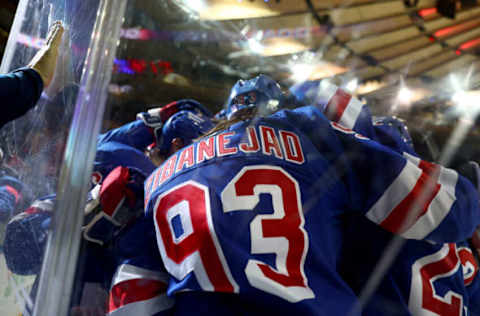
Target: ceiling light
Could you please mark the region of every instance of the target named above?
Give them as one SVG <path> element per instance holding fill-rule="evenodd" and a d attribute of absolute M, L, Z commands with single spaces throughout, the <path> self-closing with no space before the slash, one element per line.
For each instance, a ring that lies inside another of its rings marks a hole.
<path fill-rule="evenodd" d="M 308 79 L 312 71 L 312 65 L 308 64 L 297 63 L 299 64 L 294 64 L 291 68 L 292 75 L 291 78 L 293 81 L 298 82 L 304 81 Z"/>
<path fill-rule="evenodd" d="M 202 9 L 198 11 L 200 20 L 229 20 L 238 19 L 259 18 L 263 17 L 276 16 L 280 14 L 278 11 L 272 10 L 268 4 L 261 1 L 237 1 L 215 0 L 208 0 L 208 7 L 206 6 Z"/>
<path fill-rule="evenodd" d="M 256 39 L 252 38 L 248 40 L 248 45 L 250 50 L 256 54 L 261 54 L 263 51 L 263 45 Z"/>
<path fill-rule="evenodd" d="M 202 0 L 185 0 L 184 2 L 186 6 L 187 6 L 194 11 L 199 12 L 205 9 L 206 9 L 206 5 L 204 1 Z"/>
<path fill-rule="evenodd" d="M 308 50 L 309 48 L 307 45 L 297 40 L 290 38 L 270 38 L 262 41 L 263 48 L 262 56 L 275 56 L 293 54 L 302 52 Z"/>
<path fill-rule="evenodd" d="M 295 82 L 298 82 L 306 80 L 317 80 L 332 77 L 338 74 L 345 73 L 348 69 L 329 62 L 323 61 L 316 61 L 318 62 L 304 63 L 295 63 L 289 67 L 292 74 L 293 75 L 289 78 Z"/>
<path fill-rule="evenodd" d="M 434 8 L 427 8 L 419 10 L 418 13 L 422 18 L 426 18 L 424 17 L 437 13 L 437 8 L 433 7 Z"/>
<path fill-rule="evenodd" d="M 479 100 L 480 102 L 480 91 L 465 91 L 461 90 L 456 92 L 452 95 L 451 100 L 455 103 L 457 111 L 463 115 L 461 116 L 468 117 L 476 117 L 480 111 Z"/>
<path fill-rule="evenodd" d="M 350 92 L 352 93 L 355 92 L 358 87 L 358 79 L 355 78 L 351 80 L 345 85 L 345 89 Z"/>
<path fill-rule="evenodd" d="M 400 89 L 397 96 L 398 101 L 402 104 L 407 104 L 411 102 L 413 95 L 412 91 L 408 88 L 405 86 L 401 88 Z"/>
<path fill-rule="evenodd" d="M 468 99 L 466 94 L 465 91 L 457 91 L 452 95 L 451 99 L 454 103 L 459 104 L 463 104 Z"/>

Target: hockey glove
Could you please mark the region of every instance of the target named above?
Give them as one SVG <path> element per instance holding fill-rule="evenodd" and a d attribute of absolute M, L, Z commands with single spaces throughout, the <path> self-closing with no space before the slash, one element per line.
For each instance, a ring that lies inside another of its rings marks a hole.
<path fill-rule="evenodd" d="M 8 224 L 6 230 L 4 244 L 4 252 L 7 265 L 10 270 L 16 274 L 27 275 L 39 273 L 40 271 L 44 251 L 47 240 L 47 236 L 51 221 L 52 212 L 54 204 L 54 197 L 50 196 L 43 199 L 35 201 L 27 210 L 13 217 Z"/>
<path fill-rule="evenodd" d="M 134 169 L 120 166 L 110 172 L 104 180 L 101 185 L 97 185 L 90 193 L 90 200 L 87 204 L 85 211 L 85 224 L 83 228 L 83 235 L 86 240 L 102 245 L 109 243 L 125 226 L 137 218 L 143 211 L 143 184 L 145 177 L 139 172 Z"/>
<path fill-rule="evenodd" d="M 4 176 L 0 178 L 0 222 L 4 222 L 8 220 L 14 214 L 15 210 L 19 207 L 22 200 L 22 192 L 24 189 L 24 184 L 20 181 L 13 177 L 9 176 Z"/>

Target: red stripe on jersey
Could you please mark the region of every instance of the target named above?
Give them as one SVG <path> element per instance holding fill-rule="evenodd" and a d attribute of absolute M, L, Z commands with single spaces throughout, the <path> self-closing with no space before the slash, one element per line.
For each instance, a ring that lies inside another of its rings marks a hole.
<path fill-rule="evenodd" d="M 428 307 L 429 310 L 439 315 L 461 315 L 462 307 L 462 299 L 458 294 L 450 296 L 450 302 L 446 302 L 446 300 L 440 298 L 436 295 L 432 280 L 435 276 L 444 275 L 455 269 L 456 265 L 458 261 L 456 251 L 455 244 L 449 244 L 449 250 L 447 256 L 440 261 L 433 262 L 424 266 L 419 270 L 422 277 L 422 287 L 423 291 L 422 300 L 422 306 Z"/>
<path fill-rule="evenodd" d="M 164 282 L 158 280 L 136 279 L 126 280 L 113 286 L 109 294 L 108 314 L 119 308 L 131 303 L 151 299 L 159 295 L 165 294 L 167 286 Z"/>
<path fill-rule="evenodd" d="M 27 210 L 22 213 L 23 215 L 23 213 L 31 215 L 34 214 L 43 212 L 47 212 L 39 208 L 35 207 L 29 207 Z"/>
<path fill-rule="evenodd" d="M 352 97 L 351 95 L 342 90 L 343 89 L 338 88 L 335 93 L 332 97 L 327 104 L 325 113 L 328 119 L 335 122 L 339 122 Z"/>
<path fill-rule="evenodd" d="M 5 185 L 5 189 L 11 194 L 15 197 L 15 202 L 19 202 L 18 201 L 20 197 L 20 194 L 16 189 L 11 186 L 7 185 Z"/>
<path fill-rule="evenodd" d="M 426 213 L 432 201 L 438 193 L 441 187 L 441 185 L 437 182 L 440 169 L 437 165 L 423 161 L 420 161 L 419 166 L 423 171 L 416 183 L 414 187 L 410 192 L 380 224 L 384 228 L 395 233 L 402 233 L 409 229 L 420 217 Z"/>

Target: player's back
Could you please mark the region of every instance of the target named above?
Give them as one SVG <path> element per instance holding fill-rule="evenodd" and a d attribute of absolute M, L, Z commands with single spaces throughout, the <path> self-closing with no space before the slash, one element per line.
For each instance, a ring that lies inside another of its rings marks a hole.
<path fill-rule="evenodd" d="M 463 242 L 447 244 L 424 241 L 406 240 L 399 254 L 366 305 L 363 314 L 368 316 L 379 315 L 428 315 L 434 314 L 463 315 L 462 310 L 469 315 L 479 315 L 478 302 L 480 281 L 477 274 L 478 266 L 467 243 Z M 413 148 L 413 142 L 403 121 L 395 117 L 372 117 L 368 107 L 338 87 L 323 83 L 319 90 L 319 83 L 308 82 L 295 88 L 292 92 L 302 100 L 307 95 L 317 96 L 314 101 L 331 121 L 337 123 L 374 140 L 416 163 L 419 159 Z M 385 252 L 390 256 L 389 247 L 393 235 L 365 218 L 362 214 L 350 214 L 344 217 L 344 240 L 339 265 L 339 272 L 358 295 L 361 295 L 381 258 Z M 459 222 L 464 225 L 453 224 L 439 229 L 441 238 L 451 237 L 449 231 L 465 231 L 464 236 L 470 237 L 469 231 L 473 227 L 460 218 Z M 368 288 L 365 293 L 372 289 Z"/>
<path fill-rule="evenodd" d="M 290 111 L 281 111 L 266 118 L 257 118 L 233 125 L 228 129 L 206 137 L 172 156 L 148 178 L 145 184 L 147 215 L 154 219 L 158 245 L 166 268 L 172 277 L 167 290 L 171 296 L 197 298 L 205 304 L 216 298 L 208 292 L 233 293 L 226 309 L 252 314 L 264 307 L 278 314 L 297 312 L 305 314 L 348 314 L 356 300 L 351 291 L 339 277 L 336 271 L 339 248 L 343 246 L 342 233 L 344 225 L 339 216 L 349 213 L 363 214 L 378 225 L 408 238 L 423 239 L 426 235 L 432 241 L 464 240 L 478 223 L 478 193 L 472 185 L 453 171 L 427 162 L 411 160 L 349 129 L 329 120 L 315 107 L 305 107 Z M 426 193 L 431 198 L 421 200 L 419 207 L 409 207 L 411 201 Z M 456 227 L 461 223 L 468 224 L 466 229 L 443 231 L 448 227 Z M 193 305 L 175 304 L 177 310 L 183 311 Z M 251 310 L 244 306 L 255 305 Z"/>
<path fill-rule="evenodd" d="M 304 114 L 299 111 L 282 111 L 270 117 L 238 123 L 226 130 L 204 138 L 169 158 L 146 182 L 146 198 L 148 215 L 154 218 L 157 234 L 157 240 L 165 266 L 172 277 L 168 289 L 168 294 L 176 297 L 175 312 L 179 314 L 208 312 L 212 314 L 291 314 L 295 312 L 307 315 L 347 315 L 355 301 L 355 297 L 335 271 L 338 250 L 341 243 L 339 214 L 345 203 L 336 167 L 332 163 L 332 158 L 340 153 L 341 149 L 329 123 L 325 118 L 307 110 Z M 322 144 L 324 151 L 333 156 L 329 158 L 320 153 L 310 139 L 315 134 L 315 143 Z"/>
<path fill-rule="evenodd" d="M 464 315 L 479 315 L 478 301 L 480 284 L 478 276 L 478 264 L 467 241 L 452 243 L 433 243 L 425 240 L 402 240 L 403 244 L 398 254 L 367 302 L 363 310 L 363 315 L 369 316 L 384 315 L 429 315 L 433 314 Z M 345 225 L 342 253 L 340 257 L 339 272 L 356 294 L 362 296 L 371 290 L 369 280 L 377 277 L 372 275 L 383 256 L 392 256 L 390 249 L 394 235 L 372 223 L 362 216 L 351 214 L 343 218 Z M 380 117 L 373 122 L 375 133 L 368 136 L 413 161 L 419 160 L 413 149 L 408 133 L 403 135 L 395 122 L 396 118 Z M 466 230 L 466 236 L 469 236 L 470 225 L 460 225 L 456 229 L 452 226 L 443 228 L 444 234 L 448 236 L 448 230 Z"/>
<path fill-rule="evenodd" d="M 448 313 L 448 315 L 477 315 L 479 311 L 476 300 L 479 294 L 480 280 L 478 276 L 478 265 L 467 242 L 437 244 L 426 241 L 406 240 L 394 262 L 366 304 L 363 314 L 368 316 L 379 315 L 424 315 Z M 347 228 L 345 236 L 345 241 L 339 267 L 341 274 L 356 293 L 361 294 L 385 251 L 388 251 L 393 235 L 373 224 L 364 218 L 354 216 L 344 217 Z"/>

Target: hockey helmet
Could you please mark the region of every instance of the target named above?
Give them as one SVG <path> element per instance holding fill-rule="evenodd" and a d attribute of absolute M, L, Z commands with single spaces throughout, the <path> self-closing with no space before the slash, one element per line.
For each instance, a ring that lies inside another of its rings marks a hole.
<path fill-rule="evenodd" d="M 176 101 L 172 102 L 165 106 L 159 109 L 164 112 L 171 112 L 169 113 L 162 113 L 162 117 L 170 118 L 172 114 L 182 111 L 190 111 L 196 114 L 203 115 L 208 117 L 212 117 L 213 115 L 211 111 L 207 109 L 207 108 L 197 101 L 192 99 L 183 99 Z"/>
<path fill-rule="evenodd" d="M 214 115 L 214 119 L 218 121 L 218 120 L 222 120 L 227 119 L 227 109 L 224 108 L 222 109 Z"/>
<path fill-rule="evenodd" d="M 198 102 L 192 99 L 184 99 L 172 102 L 164 106 L 151 109 L 146 112 L 137 113 L 137 119 L 142 120 L 146 126 L 150 128 L 154 136 L 154 142 L 148 148 L 152 149 L 161 145 L 162 131 L 164 126 L 168 120 L 170 118 L 176 113 L 183 111 L 190 111 L 198 115 L 207 117 L 209 118 L 213 116 L 211 112 L 208 109 Z"/>
<path fill-rule="evenodd" d="M 378 126 L 383 125 L 387 130 L 389 132 L 393 135 L 401 138 L 403 142 L 413 149 L 413 141 L 411 137 L 407 127 L 403 120 L 394 116 L 382 116 L 378 117 L 372 117 L 373 124 Z"/>
<path fill-rule="evenodd" d="M 182 139 L 184 145 L 188 145 L 196 138 L 202 135 L 213 127 L 214 125 L 209 117 L 190 111 L 184 110 L 172 115 L 163 126 L 161 136 L 162 134 L 161 140 L 158 146 L 161 154 L 168 154 L 170 149 L 172 140 L 177 137 Z"/>
<path fill-rule="evenodd" d="M 283 106 L 284 100 L 284 96 L 279 84 L 269 77 L 263 74 L 248 80 L 239 80 L 232 88 L 227 104 L 226 114 L 229 119 L 239 110 L 247 107 L 256 106 L 260 115 L 267 115 L 273 113 Z"/>

